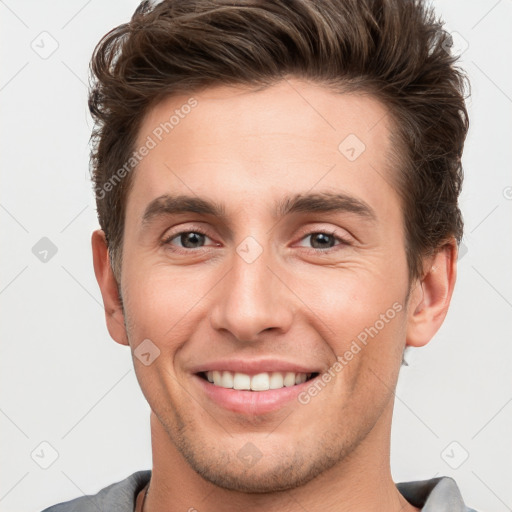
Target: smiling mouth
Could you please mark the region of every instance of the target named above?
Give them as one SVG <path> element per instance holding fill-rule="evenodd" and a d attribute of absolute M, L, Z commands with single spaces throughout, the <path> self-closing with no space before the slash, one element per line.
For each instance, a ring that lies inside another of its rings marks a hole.
<path fill-rule="evenodd" d="M 197 374 L 205 380 L 216 386 L 228 389 L 251 391 L 259 391 L 274 390 L 301 384 L 310 380 L 319 375 L 318 373 L 275 372 L 264 372 L 252 375 L 239 372 L 223 371 L 214 370 L 214 371 L 201 372 Z"/>

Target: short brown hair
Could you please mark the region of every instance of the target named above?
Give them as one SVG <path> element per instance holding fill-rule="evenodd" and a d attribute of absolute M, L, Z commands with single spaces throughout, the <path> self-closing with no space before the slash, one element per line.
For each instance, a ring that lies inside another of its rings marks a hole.
<path fill-rule="evenodd" d="M 402 201 L 409 275 L 413 278 L 421 275 L 423 257 L 436 251 L 452 237 L 461 240 L 463 225 L 458 199 L 462 183 L 461 157 L 468 126 L 464 95 L 467 77 L 456 65 L 457 57 L 450 53 L 451 37 L 435 14 L 419 0 L 165 0 L 155 5 L 146 0 L 137 8 L 130 22 L 113 29 L 96 46 L 91 63 L 92 83 L 88 104 L 96 125 L 92 134 L 91 162 L 99 222 L 106 236 L 114 274 L 120 277 L 126 198 L 134 173 L 119 174 L 131 157 L 143 117 L 155 103 L 172 94 L 195 91 L 213 85 L 241 85 L 268 86 L 288 76 L 309 80 L 344 92 L 359 92 L 373 95 L 387 107 L 393 121 L 396 171 L 393 178 Z"/>

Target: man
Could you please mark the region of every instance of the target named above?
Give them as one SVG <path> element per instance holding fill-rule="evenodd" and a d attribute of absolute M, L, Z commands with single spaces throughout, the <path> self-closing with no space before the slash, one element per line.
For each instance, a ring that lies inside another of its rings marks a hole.
<path fill-rule="evenodd" d="M 50 511 L 120 510 L 145 512 L 258 510 L 357 511 L 468 511 L 454 481 L 447 477 L 395 484 L 391 477 L 389 455 L 393 397 L 405 347 L 424 347 L 445 319 L 456 278 L 457 245 L 463 233 L 457 201 L 462 181 L 460 160 L 468 125 L 464 99 L 464 79 L 449 51 L 449 35 L 421 1 L 300 0 L 248 1 L 170 0 L 154 5 L 144 1 L 130 21 L 104 36 L 91 59 L 94 81 L 89 103 L 95 121 L 92 160 L 100 229 L 92 235 L 94 266 L 104 303 L 108 330 L 114 340 L 131 348 L 137 378 L 151 407 L 152 471 L 141 471 L 97 493 L 46 509 Z"/>

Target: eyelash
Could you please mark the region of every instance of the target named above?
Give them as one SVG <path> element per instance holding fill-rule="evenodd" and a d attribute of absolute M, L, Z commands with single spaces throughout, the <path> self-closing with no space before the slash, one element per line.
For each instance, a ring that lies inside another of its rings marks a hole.
<path fill-rule="evenodd" d="M 312 231 L 305 234 L 301 237 L 301 241 L 315 234 L 324 234 L 335 238 L 336 241 L 340 242 L 339 244 L 326 249 L 306 248 L 307 253 L 320 254 L 318 253 L 326 254 L 340 249 L 340 246 L 350 246 L 351 244 L 348 240 L 336 234 L 336 230 L 329 231 L 329 230 L 318 230 L 316 231 Z M 189 253 L 193 251 L 199 251 L 206 248 L 202 247 L 196 249 L 178 248 L 172 246 L 170 242 L 183 234 L 194 233 L 200 234 L 210 238 L 208 234 L 202 228 L 196 227 L 192 227 L 191 229 L 180 231 L 169 235 L 161 241 L 161 245 L 174 247 L 171 250 L 178 253 Z"/>
<path fill-rule="evenodd" d="M 205 236 L 209 237 L 207 233 L 202 229 L 198 227 L 194 227 L 191 229 L 185 230 L 174 233 L 163 239 L 161 243 L 163 245 L 167 245 L 171 246 L 170 242 L 176 238 L 184 234 L 190 233 L 194 233 L 201 234 Z M 197 249 L 177 248 L 170 249 L 175 252 L 182 253 L 187 252 L 185 253 L 189 253 L 192 251 L 198 251 L 205 248 L 202 247 Z"/>
<path fill-rule="evenodd" d="M 320 234 L 327 235 L 334 238 L 335 241 L 339 242 L 339 244 L 325 249 L 305 248 L 307 253 L 312 254 L 329 254 L 335 251 L 340 250 L 341 247 L 350 245 L 350 242 L 344 238 L 336 234 L 336 230 L 315 230 L 304 234 L 299 241 L 302 241 L 313 235 Z"/>

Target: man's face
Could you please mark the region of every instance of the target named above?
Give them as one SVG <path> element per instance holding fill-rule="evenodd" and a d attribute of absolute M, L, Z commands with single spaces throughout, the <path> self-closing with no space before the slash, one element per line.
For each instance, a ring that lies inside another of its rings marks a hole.
<path fill-rule="evenodd" d="M 134 357 L 137 376 L 168 447 L 175 446 L 191 467 L 208 480 L 226 488 L 257 492 L 290 488 L 306 482 L 354 452 L 383 446 L 391 415 L 394 390 L 405 343 L 408 282 L 402 212 L 388 162 L 390 124 L 384 106 L 370 97 L 333 93 L 317 85 L 290 80 L 256 92 L 234 87 L 216 87 L 192 95 L 198 104 L 186 109 L 189 96 L 170 97 L 149 112 L 141 128 L 136 149 L 152 138 L 156 144 L 138 165 L 127 201 L 121 282 L 127 334 L 133 351 L 146 339 L 146 363 L 159 354 L 149 365 Z M 222 207 L 222 212 L 174 210 L 172 197 L 190 196 L 189 206 L 198 199 Z M 314 197 L 289 209 L 297 198 Z M 173 114 L 172 129 L 161 130 Z M 251 386 L 260 390 L 228 389 Z"/>

